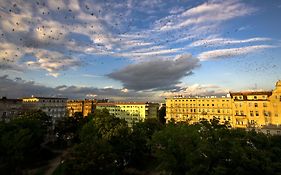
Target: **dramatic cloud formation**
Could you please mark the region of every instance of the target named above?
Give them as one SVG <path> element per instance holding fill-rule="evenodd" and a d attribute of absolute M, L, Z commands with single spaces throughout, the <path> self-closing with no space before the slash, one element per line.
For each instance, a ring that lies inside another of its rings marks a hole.
<path fill-rule="evenodd" d="M 272 65 L 271 77 L 278 78 L 280 63 L 278 55 L 280 51 L 274 48 L 280 47 L 280 23 L 266 18 L 278 19 L 278 4 L 272 0 L 259 2 L 236 0 L 208 0 L 192 1 L 156 0 L 44 0 L 37 1 L 31 0 L 0 0 L 0 77 L 9 73 L 9 77 L 21 77 L 27 81 L 20 82 L 19 87 L 25 89 L 26 84 L 42 90 L 40 93 L 47 94 L 57 94 L 61 91 L 53 87 L 63 84 L 68 85 L 63 92 L 68 88 L 70 96 L 77 91 L 78 96 L 99 97 L 105 91 L 114 97 L 113 91 L 121 96 L 129 94 L 140 96 L 136 91 L 151 91 L 160 93 L 164 90 L 184 90 L 177 86 L 182 81 L 187 84 L 195 84 L 197 80 L 182 78 L 194 72 L 200 80 L 205 79 L 206 84 L 213 84 L 207 77 L 209 72 L 203 69 L 208 63 L 218 70 L 225 68 L 210 63 L 217 58 L 220 63 L 229 60 L 224 58 L 235 57 L 247 54 L 256 62 L 253 67 L 250 71 L 260 71 L 260 65 Z M 230 60 L 232 67 L 241 67 L 241 63 Z M 91 86 L 99 87 L 112 86 L 118 89 L 108 88 L 95 88 Z M 27 80 L 31 80 L 45 83 L 40 85 Z M 81 84 L 86 84 L 89 88 L 83 89 Z M 14 90 L 20 91 L 19 95 L 26 92 L 15 88 Z M 192 70 L 202 64 L 202 69 Z M 9 87 L 0 83 L 0 87 L 8 88 Z M 186 55 L 186 53 L 190 53 L 196 58 Z M 267 58 L 267 62 L 260 59 Z M 220 71 L 213 71 L 220 75 Z M 230 78 L 225 76 L 224 80 Z"/>
<path fill-rule="evenodd" d="M 226 0 L 228 1 L 215 0 L 199 4 L 193 7 L 188 6 L 184 8 L 181 3 L 175 3 L 174 6 L 169 2 L 159 0 L 139 1 L 130 0 L 121 2 L 117 1 L 108 2 L 98 1 L 77 0 L 45 1 L 16 1 L 4 0 L 1 4 L 0 40 L 2 44 L 0 55 L 0 65 L 6 69 L 14 69 L 19 70 L 19 65 L 24 69 L 33 69 L 34 67 L 48 71 L 47 75 L 58 76 L 60 70 L 65 70 L 82 65 L 80 57 L 85 53 L 98 58 L 99 55 L 105 55 L 113 57 L 121 57 L 137 59 L 146 59 L 151 57 L 158 58 L 171 58 L 183 53 L 190 52 L 190 47 L 202 46 L 199 42 L 189 43 L 204 36 L 216 34 L 222 22 L 254 13 L 257 9 L 248 6 L 243 2 L 236 0 Z M 218 40 L 206 41 L 208 44 L 219 43 L 223 45 L 230 42 Z M 261 41 L 265 41 L 265 38 L 260 37 L 247 40 L 244 42 Z M 243 42 L 243 40 L 235 40 L 231 43 Z M 22 66 L 22 60 L 27 60 L 25 66 Z M 27 55 L 34 58 L 30 60 L 26 59 Z M 147 16 L 149 20 L 144 20 L 143 16 Z M 45 55 L 42 59 L 42 51 Z M 167 15 L 162 16 L 160 12 Z M 180 47 L 176 43 L 181 43 Z M 5 64 L 8 60 L 9 64 Z"/>
<path fill-rule="evenodd" d="M 188 54 L 179 56 L 172 60 L 156 60 L 148 61 L 130 65 L 118 71 L 112 73 L 108 75 L 111 78 L 118 80 L 122 82 L 125 88 L 137 90 L 141 90 L 156 89 L 156 90 L 171 89 L 175 88 L 175 84 L 179 83 L 181 78 L 190 74 L 191 74 L 193 69 L 199 66 L 199 59 L 195 58 Z"/>
<path fill-rule="evenodd" d="M 82 99 L 86 98 L 103 99 L 109 99 L 119 101 L 150 101 L 157 100 L 161 101 L 161 98 L 156 96 L 156 94 L 149 92 L 145 92 L 139 93 L 134 91 L 130 91 L 126 89 L 102 88 L 81 87 L 61 85 L 53 88 L 38 84 L 32 81 L 26 81 L 20 78 L 13 79 L 9 79 L 8 75 L 4 76 L 0 76 L 0 96 L 5 96 L 9 98 L 15 98 L 35 96 L 58 97 L 66 97 L 72 99 Z"/>

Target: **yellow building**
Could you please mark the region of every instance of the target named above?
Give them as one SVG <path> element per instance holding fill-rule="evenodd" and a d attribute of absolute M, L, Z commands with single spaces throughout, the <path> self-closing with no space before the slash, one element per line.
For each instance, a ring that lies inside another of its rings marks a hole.
<path fill-rule="evenodd" d="M 94 111 L 95 107 L 95 105 L 96 101 L 94 100 L 68 100 L 67 103 L 67 108 L 68 114 L 71 118 L 76 112 L 81 112 L 83 115 L 83 117 L 87 117 L 88 115 Z"/>
<path fill-rule="evenodd" d="M 271 118 L 270 114 L 271 110 L 270 100 L 269 98 L 272 94 L 272 92 L 267 91 L 269 92 L 263 91 L 265 92 L 242 92 L 230 93 L 231 96 L 233 100 L 233 109 L 234 113 L 233 113 L 235 121 L 234 122 L 234 127 L 246 128 L 250 127 L 257 128 L 262 127 L 271 123 Z"/>
<path fill-rule="evenodd" d="M 173 119 L 177 122 L 187 121 L 191 123 L 195 123 L 200 121 L 200 119 L 205 119 L 210 120 L 215 118 L 220 120 L 221 123 L 225 123 L 227 122 L 231 124 L 233 123 L 232 106 L 231 98 L 227 97 L 223 97 L 219 98 L 213 96 L 211 97 L 181 97 L 167 98 L 166 101 L 166 121 L 171 121 L 169 120 Z"/>
<path fill-rule="evenodd" d="M 118 102 L 114 103 L 97 103 L 96 105 L 96 109 L 106 109 L 110 112 L 109 113 L 114 115 L 119 118 L 125 119 L 128 122 L 129 126 L 133 123 L 145 120 L 146 119 L 153 118 L 157 118 L 158 108 L 159 108 L 159 104 L 155 103 L 147 103 L 131 102 L 127 102 L 123 103 L 121 102 Z"/>
<path fill-rule="evenodd" d="M 247 92 L 231 92 L 229 97 L 223 97 L 219 98 L 215 97 L 175 97 L 166 99 L 166 117 L 167 121 L 173 119 L 177 122 L 182 121 L 187 121 L 191 123 L 197 122 L 203 118 L 209 120 L 215 118 L 219 119 L 221 123 L 228 122 L 232 127 L 245 128 L 256 128 L 262 130 L 266 130 L 267 133 L 269 133 L 275 128 L 277 133 L 273 134 L 281 134 L 279 126 L 281 123 L 281 79 L 276 84 L 275 90 L 271 91 Z"/>

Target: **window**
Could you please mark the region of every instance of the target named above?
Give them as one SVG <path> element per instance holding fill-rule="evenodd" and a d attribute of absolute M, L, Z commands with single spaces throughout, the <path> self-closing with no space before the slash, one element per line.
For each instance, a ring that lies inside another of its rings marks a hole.
<path fill-rule="evenodd" d="M 257 107 L 258 107 L 258 103 L 255 103 L 254 106 Z"/>
<path fill-rule="evenodd" d="M 254 96 L 254 99 L 257 100 L 257 96 Z"/>
<path fill-rule="evenodd" d="M 259 116 L 259 112 L 257 110 L 256 112 L 256 116 Z"/>
<path fill-rule="evenodd" d="M 254 115 L 253 111 L 250 111 L 250 116 L 253 117 Z"/>

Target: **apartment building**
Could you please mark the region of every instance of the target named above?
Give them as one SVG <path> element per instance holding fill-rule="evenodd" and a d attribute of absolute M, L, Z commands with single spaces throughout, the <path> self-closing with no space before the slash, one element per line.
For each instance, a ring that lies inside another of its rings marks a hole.
<path fill-rule="evenodd" d="M 95 108 L 96 100 L 90 100 L 84 99 L 86 100 L 68 100 L 67 103 L 67 108 L 68 116 L 72 117 L 76 112 L 81 112 L 83 116 L 83 117 L 87 117 L 91 112 L 92 114 Z"/>
<path fill-rule="evenodd" d="M 96 105 L 96 109 L 106 109 L 110 112 L 108 113 L 115 115 L 116 117 L 124 119 L 128 122 L 129 126 L 136 122 L 143 121 L 146 119 L 153 118 L 157 118 L 159 104 L 155 103 L 151 103 L 145 102 L 147 103 L 131 102 L 123 102 L 125 103 L 120 102 L 112 103 L 108 102 L 110 103 L 97 103 Z"/>
<path fill-rule="evenodd" d="M 229 123 L 232 127 L 241 128 L 246 128 L 248 129 L 255 128 L 267 133 L 280 134 L 281 114 L 281 79 L 276 84 L 275 89 L 271 91 L 247 92 L 230 92 L 229 96 L 225 97 L 180 97 L 166 98 L 166 120 L 169 121 L 173 119 L 177 122 L 184 121 L 188 122 L 193 123 L 197 122 L 204 118 L 205 119 L 210 120 L 215 118 L 219 119 L 220 123 Z"/>
<path fill-rule="evenodd" d="M 17 115 L 18 113 L 22 111 L 22 100 L 20 99 L 7 99 L 6 97 L 2 97 L 0 100 L 0 120 L 8 121 Z"/>
<path fill-rule="evenodd" d="M 22 98 L 23 108 L 26 109 L 30 109 L 39 110 L 39 109 L 43 111 L 48 115 L 52 117 L 54 121 L 59 118 L 67 116 L 66 115 L 66 110 L 67 98 L 62 98 L 44 97 L 29 97 L 25 98 Z"/>
<path fill-rule="evenodd" d="M 205 119 L 210 120 L 216 118 L 217 120 L 218 118 L 221 123 L 226 123 L 233 124 L 232 105 L 231 98 L 229 97 L 224 97 L 218 98 L 213 96 L 211 97 L 179 97 L 167 98 L 166 101 L 166 121 L 175 120 L 176 122 L 180 122 L 187 121 L 190 123 L 195 123 L 200 121 L 200 119 Z"/>

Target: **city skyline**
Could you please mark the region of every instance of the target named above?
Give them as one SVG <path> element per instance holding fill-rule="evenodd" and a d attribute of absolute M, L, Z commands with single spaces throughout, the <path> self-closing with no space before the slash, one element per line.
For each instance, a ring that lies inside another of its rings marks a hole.
<path fill-rule="evenodd" d="M 165 97 L 178 94 L 189 95 L 224 95 L 230 91 L 261 90 L 273 90 L 276 81 L 281 79 L 281 63 L 280 59 L 281 51 L 281 24 L 277 22 L 281 14 L 281 2 L 271 0 L 267 1 L 212 0 L 208 1 L 164 1 L 160 0 L 140 1 L 83 1 L 72 0 L 66 1 L 15 1 L 1 0 L 0 7 L 0 42 L 0 96 L 11 98 L 29 96 L 64 96 L 71 99 L 96 98 L 107 98 L 117 101 L 163 101 Z"/>

